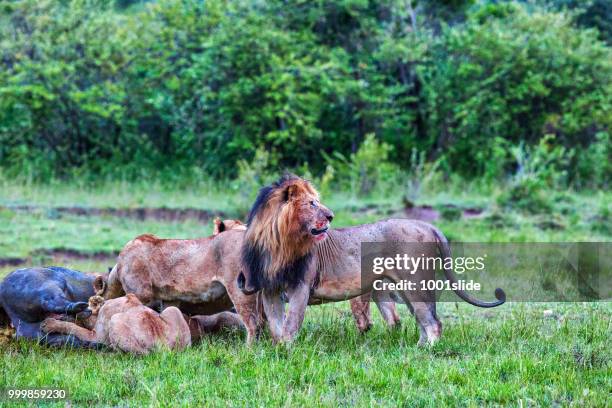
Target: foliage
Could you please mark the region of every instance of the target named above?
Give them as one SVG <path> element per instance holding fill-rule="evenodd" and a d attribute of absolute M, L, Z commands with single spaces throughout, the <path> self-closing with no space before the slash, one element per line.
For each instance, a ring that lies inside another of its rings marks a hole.
<path fill-rule="evenodd" d="M 505 207 L 512 207 L 533 213 L 551 212 L 552 206 L 548 191 L 553 188 L 564 184 L 567 173 L 563 169 L 569 159 L 569 155 L 563 147 L 554 145 L 555 139 L 551 134 L 540 140 L 539 144 L 533 148 L 527 147 L 522 143 L 512 149 L 513 154 L 516 161 L 516 171 L 509 186 L 498 198 L 498 203 Z"/>
<path fill-rule="evenodd" d="M 340 184 L 349 190 L 357 193 L 357 195 L 364 196 L 372 192 L 376 186 L 392 186 L 397 180 L 394 178 L 399 174 L 398 167 L 388 161 L 389 156 L 393 149 L 389 144 L 377 141 L 373 134 L 368 134 L 357 152 L 352 154 L 347 158 L 336 151 L 334 158 L 326 156 L 329 168 L 333 169 L 333 173 Z"/>
<path fill-rule="evenodd" d="M 453 168 L 466 175 L 477 175 L 491 173 L 490 160 L 503 163 L 504 152 L 498 150 L 505 145 L 518 143 L 535 144 L 544 134 L 555 134 L 560 142 L 567 147 L 586 146 L 593 142 L 597 133 L 607 131 L 611 125 L 612 87 L 612 56 L 608 47 L 597 41 L 595 33 L 575 29 L 567 15 L 538 11 L 531 12 L 516 6 L 506 6 L 500 16 L 475 14 L 469 23 L 460 27 L 446 28 L 431 50 L 431 67 L 423 67 L 422 73 L 429 114 L 427 115 L 430 147 L 445 155 Z"/>
<path fill-rule="evenodd" d="M 566 8 L 572 10 L 578 10 L 575 16 L 575 20 L 580 26 L 596 28 L 599 32 L 600 38 L 610 44 L 612 41 L 612 3 L 607 0 L 550 0 L 552 6 L 558 9 L 562 9 Z"/>
<path fill-rule="evenodd" d="M 321 2 L 193 0 L 128 1 L 72 0 L 59 2 L 27 0 L 2 4 L 0 33 L 0 165 L 9 176 L 27 175 L 39 179 L 75 176 L 143 178 L 150 173 L 166 174 L 172 180 L 202 175 L 225 178 L 240 177 L 240 162 L 254 162 L 263 149 L 272 157 L 267 170 L 307 167 L 316 176 L 322 176 L 331 156 L 339 167 L 333 178 L 339 183 L 352 183 L 359 195 L 368 194 L 380 180 L 389 180 L 388 170 L 397 166 L 412 175 L 413 150 L 446 174 L 498 180 L 513 172 L 511 145 L 535 146 L 543 135 L 556 134 L 558 144 L 577 152 L 566 165 L 570 181 L 581 187 L 599 188 L 608 184 L 610 172 L 601 158 L 611 153 L 604 140 L 609 140 L 612 104 L 612 56 L 609 46 L 596 39 L 600 32 L 575 26 L 578 11 L 519 2 L 394 0 L 378 2 L 358 0 Z M 350 176 L 342 169 L 353 160 L 366 161 L 360 175 L 354 167 Z M 380 174 L 372 165 L 381 164 Z M 378 158 L 358 154 L 380 154 Z"/>

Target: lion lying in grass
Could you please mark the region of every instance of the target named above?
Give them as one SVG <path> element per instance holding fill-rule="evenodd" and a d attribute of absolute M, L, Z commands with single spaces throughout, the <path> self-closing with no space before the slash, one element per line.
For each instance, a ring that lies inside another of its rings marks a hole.
<path fill-rule="evenodd" d="M 170 349 L 182 349 L 191 345 L 191 337 L 190 328 L 179 309 L 172 307 L 166 308 L 162 313 L 158 313 L 142 304 L 135 295 L 129 294 L 122 297 L 106 301 L 101 296 L 92 296 L 89 301 L 89 307 L 92 313 L 88 318 L 83 321 L 83 327 L 73 323 L 52 318 L 45 319 L 41 325 L 42 332 L 51 333 L 72 334 L 82 341 L 106 345 L 113 349 L 136 354 L 146 354 L 160 347 L 166 347 Z"/>

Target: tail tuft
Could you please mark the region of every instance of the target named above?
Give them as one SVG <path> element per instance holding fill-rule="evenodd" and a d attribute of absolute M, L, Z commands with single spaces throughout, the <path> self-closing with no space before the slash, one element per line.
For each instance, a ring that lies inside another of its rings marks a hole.
<path fill-rule="evenodd" d="M 495 292 L 495 295 L 496 299 L 503 303 L 507 302 L 506 301 L 506 295 L 502 288 L 496 288 L 494 294 Z"/>

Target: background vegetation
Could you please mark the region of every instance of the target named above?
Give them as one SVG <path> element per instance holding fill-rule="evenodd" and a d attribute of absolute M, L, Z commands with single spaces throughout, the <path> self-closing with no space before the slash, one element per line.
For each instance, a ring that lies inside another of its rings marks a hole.
<path fill-rule="evenodd" d="M 235 188 L 287 167 L 317 178 L 319 184 L 350 189 L 364 196 L 397 182 L 430 174 L 442 180 L 454 179 L 510 183 L 515 194 L 528 197 L 541 187 L 592 189 L 607 188 L 612 172 L 610 133 L 612 102 L 611 4 L 604 0 L 583 1 L 389 0 L 287 1 L 162 0 L 158 1 L 26 0 L 0 2 L 0 170 L 5 177 L 24 177 L 32 180 L 144 178 L 166 180 L 173 185 L 205 179 L 237 180 Z"/>
<path fill-rule="evenodd" d="M 0 277 L 19 267 L 57 264 L 88 272 L 105 272 L 127 241 L 142 233 L 153 233 L 161 237 L 192 238 L 210 235 L 213 215 L 244 218 L 257 190 L 287 168 L 312 179 L 335 214 L 334 227 L 354 225 L 390 217 L 416 218 L 435 223 L 454 242 L 603 242 L 612 240 L 610 177 L 612 173 L 612 3 L 608 0 L 495 1 L 491 0 L 332 0 L 328 1 L 234 0 L 0 0 Z M 0 330 L 0 391 L 9 387 L 59 387 L 67 390 L 73 406 L 200 406 L 204 405 L 363 406 L 610 406 L 612 354 L 610 349 L 612 303 L 510 303 L 487 311 L 462 303 L 440 302 L 437 309 L 444 326 L 443 339 L 432 349 L 417 348 L 417 325 L 406 308 L 398 304 L 403 326 L 389 331 L 373 306 L 374 326 L 366 335 L 358 335 L 346 301 L 309 308 L 300 335 L 291 349 L 274 347 L 267 336 L 250 349 L 242 331 L 219 333 L 180 353 L 160 351 L 143 358 L 118 353 L 46 348 L 12 338 L 10 330 Z M 545 270 L 541 282 L 525 282 L 543 286 L 553 272 Z"/>

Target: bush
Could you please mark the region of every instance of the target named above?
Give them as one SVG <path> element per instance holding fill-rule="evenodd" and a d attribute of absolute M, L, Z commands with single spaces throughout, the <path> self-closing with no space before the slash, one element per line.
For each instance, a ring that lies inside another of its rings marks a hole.
<path fill-rule="evenodd" d="M 579 13 L 553 12 L 522 2 L 493 3 L 464 0 L 406 2 L 402 0 L 314 2 L 191 0 L 128 1 L 74 0 L 26 0 L 2 3 L 0 33 L 0 165 L 7 174 L 43 178 L 73 176 L 142 178 L 151 173 L 190 177 L 200 174 L 218 178 L 244 177 L 235 163 L 256 161 L 263 150 L 269 152 L 275 167 L 295 169 L 305 165 L 319 178 L 329 164 L 337 168 L 333 179 L 364 195 L 397 185 L 398 167 L 411 176 L 410 194 L 418 194 L 422 188 L 420 173 L 435 174 L 458 172 L 463 176 L 498 180 L 515 170 L 510 146 L 533 146 L 546 134 L 556 135 L 555 143 L 575 152 L 565 169 L 579 187 L 601 188 L 609 183 L 609 136 L 612 114 L 612 53 L 594 30 L 578 28 L 573 22 Z"/>
<path fill-rule="evenodd" d="M 532 148 L 521 144 L 512 149 L 516 163 L 516 171 L 508 187 L 497 198 L 498 205 L 508 208 L 514 208 L 531 213 L 544 213 L 553 211 L 553 206 L 548 191 L 566 183 L 567 172 L 563 170 L 566 166 L 570 156 L 564 147 L 554 145 L 555 140 L 554 136 L 548 135 L 540 140 L 539 144 Z"/>
<path fill-rule="evenodd" d="M 482 175 L 490 171 L 490 162 L 499 158 L 500 139 L 514 146 L 519 143 L 534 144 L 545 134 L 555 134 L 559 143 L 568 147 L 587 146 L 594 141 L 597 133 L 609 129 L 612 122 L 612 54 L 607 46 L 597 39 L 597 33 L 575 28 L 571 19 L 567 14 L 536 11 L 530 13 L 522 7 L 505 5 L 503 14 L 484 18 L 477 11 L 465 25 L 445 28 L 429 54 L 429 64 L 420 68 L 428 112 L 429 146 L 445 153 L 452 168 L 468 176 Z"/>
<path fill-rule="evenodd" d="M 373 134 L 369 134 L 365 139 L 356 153 L 350 155 L 348 159 L 340 153 L 336 153 L 334 157 L 326 157 L 329 166 L 334 169 L 334 173 L 338 181 L 343 187 L 355 192 L 360 196 L 365 196 L 371 193 L 375 188 L 382 189 L 392 187 L 398 180 L 399 168 L 394 164 L 388 161 L 392 147 L 386 143 L 377 141 Z"/>
<path fill-rule="evenodd" d="M 595 188 L 607 188 L 610 183 L 610 178 L 612 175 L 612 141 L 608 132 L 599 132 L 596 136 L 595 141 L 586 148 L 577 151 L 576 178 L 577 185 L 580 187 Z"/>
<path fill-rule="evenodd" d="M 86 166 L 98 170 L 106 166 L 109 159 L 135 152 L 135 148 L 146 149 L 146 145 L 135 140 L 129 109 L 129 92 L 127 68 L 130 63 L 135 31 L 129 20 L 117 15 L 102 2 L 78 1 L 64 7 L 53 1 L 25 0 L 4 5 L 6 14 L 0 29 L 0 67 L 0 161 L 4 166 L 24 169 L 47 176 L 51 173 L 67 173 L 72 166 Z"/>

